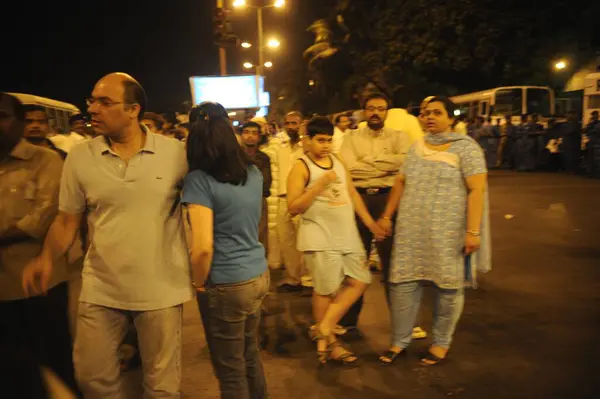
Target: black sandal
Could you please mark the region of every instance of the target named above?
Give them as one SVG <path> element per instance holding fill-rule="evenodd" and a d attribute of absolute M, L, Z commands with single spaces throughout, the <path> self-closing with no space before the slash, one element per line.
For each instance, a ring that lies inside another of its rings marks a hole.
<path fill-rule="evenodd" d="M 441 364 L 445 362 L 448 358 L 448 352 L 444 358 L 441 358 L 435 355 L 428 350 L 428 351 L 421 356 L 421 364 L 424 366 L 432 366 Z M 428 361 L 432 363 L 429 363 L 425 362 L 426 359 Z"/>
<path fill-rule="evenodd" d="M 385 352 L 381 355 L 379 357 L 379 361 L 382 366 L 385 366 L 392 365 L 398 358 L 406 355 L 406 350 L 404 349 L 399 352 L 393 351 L 394 350 L 389 350 Z M 386 360 L 383 359 L 388 359 Z"/>

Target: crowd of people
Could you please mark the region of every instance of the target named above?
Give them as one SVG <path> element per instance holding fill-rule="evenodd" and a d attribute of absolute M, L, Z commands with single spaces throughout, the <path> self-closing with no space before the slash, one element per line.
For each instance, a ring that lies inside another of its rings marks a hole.
<path fill-rule="evenodd" d="M 582 128 L 578 115 L 574 112 L 570 112 L 564 121 L 558 122 L 556 118 L 549 119 L 546 126 L 542 125 L 537 114 L 522 115 L 519 124 L 514 124 L 513 119 L 510 115 L 494 120 L 480 117 L 466 123 L 460 120 L 456 126 L 457 130 L 469 135 L 479 142 L 485 152 L 489 167 L 508 168 L 521 172 L 528 171 L 541 171 L 564 172 L 585 175 L 596 178 L 600 177 L 600 127 L 598 111 L 593 111 L 587 125 Z"/>
<path fill-rule="evenodd" d="M 222 399 L 267 398 L 268 388 L 260 356 L 260 327 L 264 300 L 270 290 L 284 296 L 312 290 L 313 325 L 308 332 L 315 342 L 318 363 L 357 367 L 361 360 L 343 342 L 343 336 L 358 326 L 364 294 L 373 278 L 367 261 L 373 245 L 377 248 L 392 326 L 388 349 L 378 357 L 381 366 L 390 366 L 405 354 L 411 340 L 428 336 L 418 325 L 421 293 L 426 285 L 435 289 L 436 301 L 431 346 L 420 356 L 423 367 L 445 362 L 463 309 L 465 287 L 476 286 L 477 274 L 491 269 L 486 162 L 484 152 L 473 137 L 455 131 L 454 104 L 445 97 L 431 97 L 423 101 L 418 119 L 403 111 L 394 123 L 392 104 L 385 94 L 373 91 L 363 99 L 363 121 L 352 130 L 350 114 L 306 119 L 297 110 L 287 113 L 282 130 L 257 118 L 235 130 L 224 108 L 215 102 L 195 105 L 181 127 L 168 126 L 163 118 L 146 110 L 146 95 L 141 85 L 129 75 L 115 72 L 98 80 L 87 102 L 93 133 L 81 129 L 81 119 L 72 119 L 79 137 L 59 146 L 47 134 L 48 120 L 43 109 L 27 107 L 8 94 L 0 93 L 0 265 L 1 355 L 16 360 L 3 375 L 29 375 L 26 398 L 48 397 L 48 392 L 70 392 L 71 397 L 122 398 L 120 349 L 130 335 L 143 371 L 145 398 L 181 398 L 182 304 L 196 298 Z M 272 289 L 270 270 L 283 266 L 284 276 Z M 78 278 L 82 287 L 75 298 L 70 287 Z M 77 308 L 68 313 L 69 299 Z"/>

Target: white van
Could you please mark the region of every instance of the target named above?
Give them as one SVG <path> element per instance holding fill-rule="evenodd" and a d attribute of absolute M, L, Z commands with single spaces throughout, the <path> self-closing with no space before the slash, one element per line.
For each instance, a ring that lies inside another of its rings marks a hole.
<path fill-rule="evenodd" d="M 51 125 L 58 133 L 69 133 L 70 129 L 69 122 L 69 118 L 73 115 L 81 113 L 79 109 L 72 104 L 33 95 L 20 93 L 7 93 L 17 98 L 25 105 L 38 105 L 44 107 L 48 116 Z"/>
<path fill-rule="evenodd" d="M 583 126 L 585 126 L 590 122 L 591 114 L 594 110 L 600 112 L 600 72 L 595 72 L 597 73 L 592 73 L 586 76 L 584 81 L 583 106 L 583 113 L 582 117 L 583 121 Z"/>

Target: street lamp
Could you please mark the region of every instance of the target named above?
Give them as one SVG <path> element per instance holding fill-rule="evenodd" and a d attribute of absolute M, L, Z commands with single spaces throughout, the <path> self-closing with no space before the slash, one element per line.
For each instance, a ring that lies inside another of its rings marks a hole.
<path fill-rule="evenodd" d="M 249 69 L 253 68 L 254 65 L 253 64 L 249 62 L 245 62 L 243 65 L 244 68 Z"/>
<path fill-rule="evenodd" d="M 559 71 L 562 70 L 566 69 L 568 65 L 566 61 L 564 60 L 559 60 L 559 61 L 555 63 L 554 68 Z"/>
<path fill-rule="evenodd" d="M 246 49 L 251 47 L 252 46 L 251 43 L 247 42 L 242 42 L 241 45 L 241 47 L 246 48 Z"/>
<path fill-rule="evenodd" d="M 268 47 L 274 49 L 278 48 L 280 45 L 281 44 L 280 41 L 274 38 L 273 38 L 269 40 L 267 44 Z"/>
<path fill-rule="evenodd" d="M 237 8 L 250 7 L 256 9 L 257 13 L 258 37 L 258 56 L 257 75 L 262 75 L 264 64 L 265 66 L 264 57 L 264 47 L 265 49 L 264 41 L 263 18 L 263 8 L 270 8 L 274 7 L 280 9 L 285 6 L 285 0 L 275 0 L 270 4 L 259 6 L 250 5 L 244 0 L 234 0 L 233 6 Z M 280 42 L 274 39 L 270 39 L 268 47 L 273 48 L 279 48 Z"/>
<path fill-rule="evenodd" d="M 268 61 L 264 63 L 264 66 L 267 68 L 271 68 L 273 65 L 273 63 L 269 61 Z"/>

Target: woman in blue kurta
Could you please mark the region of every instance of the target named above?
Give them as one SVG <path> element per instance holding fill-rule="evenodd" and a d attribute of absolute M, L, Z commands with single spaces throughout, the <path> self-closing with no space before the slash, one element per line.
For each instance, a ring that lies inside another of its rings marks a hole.
<path fill-rule="evenodd" d="M 398 176 L 384 212 L 380 220 L 386 230 L 391 232 L 390 217 L 397 211 L 397 221 L 390 273 L 390 293 L 392 328 L 392 340 L 390 349 L 379 358 L 383 365 L 392 364 L 411 342 L 411 332 L 419 309 L 423 283 L 433 283 L 436 290 L 436 306 L 433 329 L 433 344 L 422 358 L 423 365 L 437 364 L 446 358 L 454 332 L 462 311 L 464 300 L 464 286 L 475 284 L 476 271 L 487 271 L 491 269 L 488 221 L 487 192 L 487 172 L 485 159 L 481 147 L 470 137 L 450 132 L 454 105 L 448 98 L 436 97 L 429 102 L 425 112 L 428 133 L 423 140 L 415 142 L 409 152 L 402 170 Z"/>

